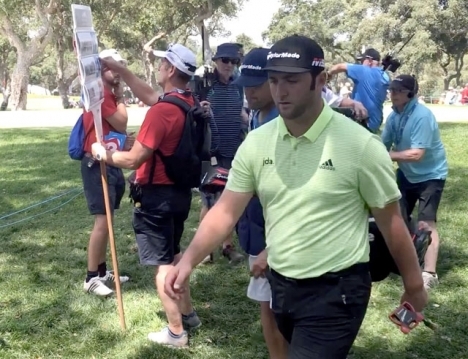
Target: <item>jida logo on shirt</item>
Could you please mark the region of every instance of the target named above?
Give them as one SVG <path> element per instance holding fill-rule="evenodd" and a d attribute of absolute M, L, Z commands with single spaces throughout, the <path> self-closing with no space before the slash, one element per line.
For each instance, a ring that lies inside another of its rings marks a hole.
<path fill-rule="evenodd" d="M 267 158 L 263 158 L 263 166 L 268 165 L 273 165 L 273 160 L 268 157 Z"/>

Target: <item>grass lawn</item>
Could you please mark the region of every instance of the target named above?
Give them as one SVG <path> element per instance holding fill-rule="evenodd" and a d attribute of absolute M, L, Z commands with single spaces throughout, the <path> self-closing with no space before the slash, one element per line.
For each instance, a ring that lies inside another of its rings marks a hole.
<path fill-rule="evenodd" d="M 154 288 L 152 271 L 138 264 L 131 224 L 131 205 L 125 200 L 114 221 L 121 273 L 131 275 L 132 281 L 122 288 L 128 330 L 124 333 L 120 329 L 115 299 L 103 300 L 83 293 L 82 284 L 86 269 L 86 247 L 93 219 L 87 213 L 85 201 L 82 195 L 63 207 L 28 221 L 5 227 L 9 223 L 17 221 L 52 208 L 72 197 L 72 194 L 8 218 L 0 220 L 0 359 L 53 359 L 57 358 L 98 359 L 170 359 L 185 358 L 208 359 L 234 358 L 239 359 L 268 358 L 260 330 L 258 307 L 244 296 L 249 277 L 246 266 L 231 267 L 219 258 L 215 264 L 198 268 L 193 277 L 194 303 L 203 322 L 202 328 L 191 337 L 191 349 L 175 350 L 148 344 L 146 337 L 148 332 L 161 328 L 166 324 Z M 353 359 L 450 358 L 468 358 L 468 344 L 464 344 L 468 333 L 468 279 L 467 202 L 468 174 L 466 147 L 468 124 L 440 124 L 450 160 L 450 174 L 440 211 L 440 228 L 442 243 L 439 271 L 441 284 L 432 294 L 426 315 L 441 327 L 436 333 L 422 326 L 407 336 L 401 335 L 386 317 L 398 303 L 401 286 L 397 277 L 375 285 L 368 314 L 354 349 Z M 1 161 L 0 166 L 0 217 L 4 215 L 81 185 L 78 163 L 69 159 L 66 152 L 68 130 L 3 130 L 0 136 Z M 184 244 L 188 243 L 196 229 L 200 200 L 195 195 L 191 215 L 186 225 Z"/>

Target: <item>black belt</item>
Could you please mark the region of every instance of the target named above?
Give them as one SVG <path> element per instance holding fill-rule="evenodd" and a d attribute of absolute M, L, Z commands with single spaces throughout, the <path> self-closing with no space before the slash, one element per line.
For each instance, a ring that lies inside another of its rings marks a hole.
<path fill-rule="evenodd" d="M 310 278 L 297 279 L 284 276 L 271 268 L 270 269 L 272 276 L 281 280 L 295 283 L 300 284 L 316 284 L 321 282 L 338 281 L 341 277 L 345 277 L 351 275 L 358 274 L 362 274 L 369 273 L 369 263 L 358 263 L 340 271 L 336 272 L 329 272 L 322 275 L 318 277 Z"/>

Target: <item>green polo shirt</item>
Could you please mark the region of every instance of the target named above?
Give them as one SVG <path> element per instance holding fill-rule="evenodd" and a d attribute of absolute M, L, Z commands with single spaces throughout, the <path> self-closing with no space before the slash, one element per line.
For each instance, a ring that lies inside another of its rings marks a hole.
<path fill-rule="evenodd" d="M 389 203 L 399 200 L 400 194 L 396 183 L 391 159 L 380 138 L 325 105 L 323 110 L 316 122 L 304 135 L 297 138 L 290 135 L 281 116 L 251 132 L 236 152 L 226 189 L 235 192 L 256 192 L 263 207 L 269 266 L 284 276 L 298 279 L 318 277 L 325 273 L 343 270 L 357 263 L 369 261 L 368 223 L 369 208 L 382 208 Z"/>

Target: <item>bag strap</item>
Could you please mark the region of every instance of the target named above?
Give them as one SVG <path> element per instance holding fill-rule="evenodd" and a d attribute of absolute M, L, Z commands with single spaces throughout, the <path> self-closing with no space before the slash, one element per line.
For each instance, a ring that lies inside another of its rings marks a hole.
<path fill-rule="evenodd" d="M 177 106 L 183 110 L 186 114 L 189 112 L 192 107 L 192 106 L 182 99 L 178 97 L 169 95 L 170 96 L 166 96 L 159 101 L 159 103 L 163 102 L 164 103 L 170 103 Z"/>
<path fill-rule="evenodd" d="M 185 115 L 191 110 L 192 106 L 190 105 L 182 99 L 178 97 L 170 95 L 168 95 L 159 100 L 158 103 L 169 103 L 174 105 L 178 107 L 184 111 Z M 156 157 L 157 155 L 162 156 L 162 154 L 159 149 L 155 151 L 153 151 L 152 160 L 152 161 L 149 174 L 148 184 L 152 184 L 152 182 L 154 175 L 156 164 Z"/>

